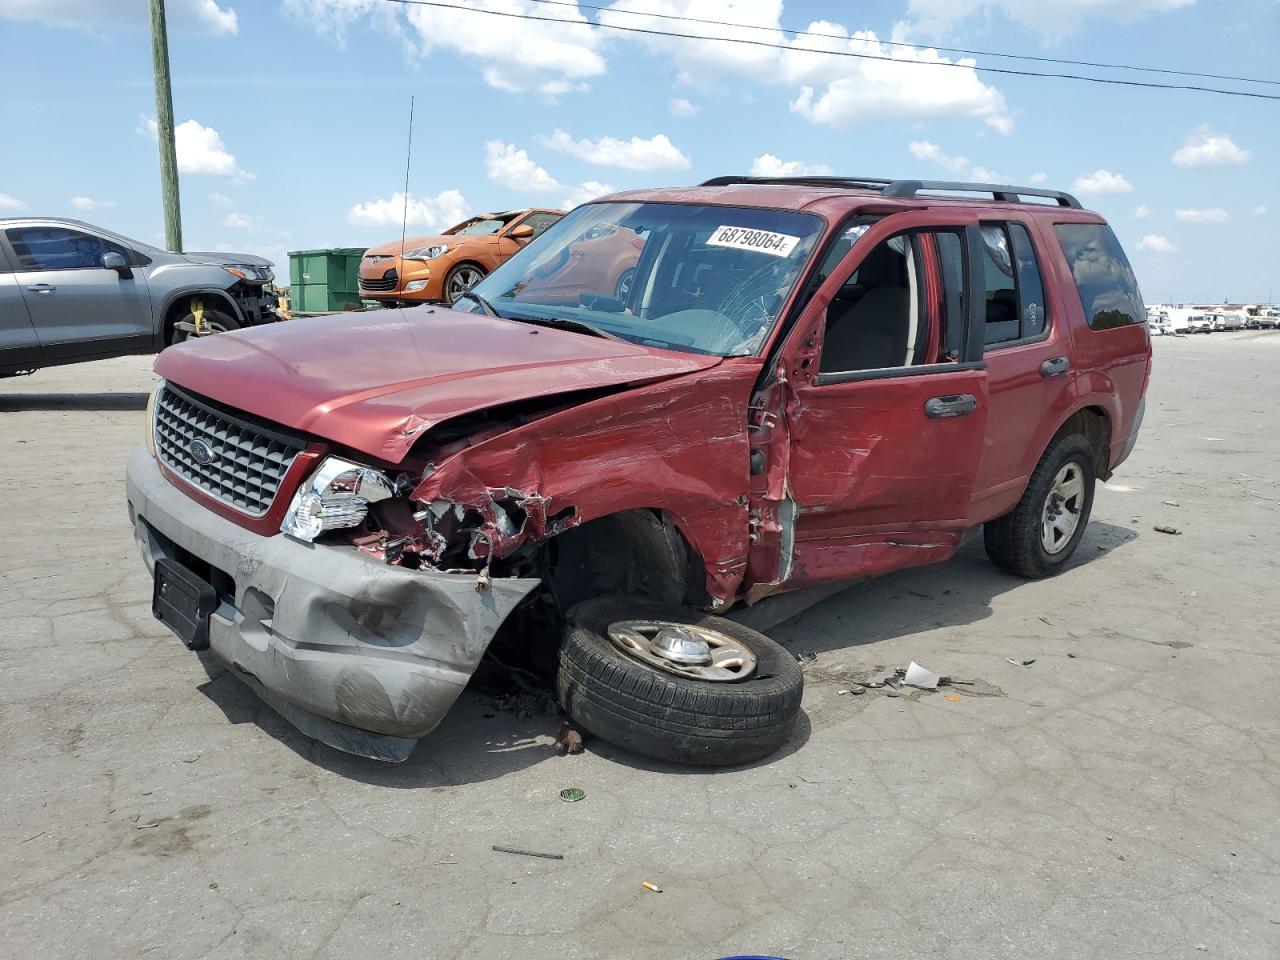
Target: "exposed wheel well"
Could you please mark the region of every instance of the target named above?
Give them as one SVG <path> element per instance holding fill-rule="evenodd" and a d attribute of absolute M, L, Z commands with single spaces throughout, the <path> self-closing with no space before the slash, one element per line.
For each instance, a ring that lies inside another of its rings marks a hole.
<path fill-rule="evenodd" d="M 206 300 L 205 308 L 227 314 L 238 323 L 242 322 L 242 318 L 232 302 L 219 291 L 193 291 L 179 295 L 167 308 L 162 331 L 164 345 L 168 346 L 173 344 L 175 324 L 190 311 L 191 299 L 198 297 Z"/>
<path fill-rule="evenodd" d="M 1094 464 L 1097 477 L 1103 481 L 1111 477 L 1110 459 L 1111 421 L 1105 410 L 1096 406 L 1089 406 L 1078 411 L 1066 420 L 1055 435 L 1054 439 L 1061 436 L 1074 433 L 1084 435 L 1094 452 Z"/>

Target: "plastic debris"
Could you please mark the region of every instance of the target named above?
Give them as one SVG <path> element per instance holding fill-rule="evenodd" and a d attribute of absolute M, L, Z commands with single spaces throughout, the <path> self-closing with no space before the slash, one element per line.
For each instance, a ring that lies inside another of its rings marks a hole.
<path fill-rule="evenodd" d="M 565 802 L 576 802 L 585 798 L 586 794 L 581 788 L 567 788 L 560 791 L 559 794 L 560 799 Z"/>
<path fill-rule="evenodd" d="M 1006 658 L 1006 662 L 1010 663 L 1011 665 L 1029 667 L 1037 661 L 1035 659 L 1021 660 L 1021 661 L 1010 658 Z"/>
<path fill-rule="evenodd" d="M 564 856 L 560 854 L 531 851 L 517 848 L 494 845 L 492 851 L 546 859 L 563 860 Z"/>
<path fill-rule="evenodd" d="M 810 651 L 804 651 L 797 655 L 797 660 L 801 663 L 812 663 L 816 661 L 817 657 L 816 652 Z"/>
<path fill-rule="evenodd" d="M 648 881 L 642 881 L 641 887 L 655 893 L 663 893 L 662 889 L 656 885 Z"/>
<path fill-rule="evenodd" d="M 902 682 L 906 685 L 924 689 L 935 689 L 939 686 L 940 676 L 912 661 L 906 669 Z"/>
<path fill-rule="evenodd" d="M 951 702 L 959 702 L 963 699 L 961 697 L 955 694 L 944 694 L 944 700 Z"/>
<path fill-rule="evenodd" d="M 1174 527 L 1166 525 L 1155 525 L 1152 529 L 1156 532 L 1173 535 L 1180 535 L 1181 531 Z"/>
<path fill-rule="evenodd" d="M 840 689 L 836 691 L 837 695 L 846 695 L 850 693 L 850 689 Z"/>

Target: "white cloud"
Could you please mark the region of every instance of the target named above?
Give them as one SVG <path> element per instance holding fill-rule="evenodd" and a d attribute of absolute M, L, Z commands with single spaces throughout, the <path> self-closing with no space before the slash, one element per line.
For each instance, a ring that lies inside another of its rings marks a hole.
<path fill-rule="evenodd" d="M 568 210 L 594 199 L 616 192 L 616 188 L 610 184 L 590 180 L 581 183 L 572 189 L 570 193 L 561 203 L 561 208 Z"/>
<path fill-rule="evenodd" d="M 1027 177 L 1027 183 L 1034 185 L 1044 182 L 1049 179 L 1049 175 L 1042 170 Z"/>
<path fill-rule="evenodd" d="M 260 230 L 266 219 L 260 215 L 250 215 L 238 212 L 230 212 L 220 221 L 223 226 L 235 229 L 252 230 Z"/>
<path fill-rule="evenodd" d="M 145 8 L 135 0 L 0 0 L 0 19 L 35 22 L 51 26 L 90 29 L 145 25 Z M 215 35 L 235 35 L 238 30 L 238 18 L 234 10 L 213 0 L 168 0 L 166 12 L 168 23 L 176 30 L 192 30 Z"/>
<path fill-rule="evenodd" d="M 1135 209 L 1133 213 L 1134 218 L 1140 220 L 1150 219 L 1153 215 L 1150 207 L 1146 204 L 1140 204 Z"/>
<path fill-rule="evenodd" d="M 825 176 L 831 175 L 831 168 L 824 164 L 807 164 L 797 160 L 784 161 L 768 152 L 754 158 L 750 172 L 751 176 L 766 177 Z"/>
<path fill-rule="evenodd" d="M 671 115 L 680 118 L 686 118 L 694 116 L 698 111 L 698 107 L 689 100 L 682 97 L 674 98 L 669 101 L 669 111 Z"/>
<path fill-rule="evenodd" d="M 445 229 L 465 219 L 470 207 L 457 189 L 444 190 L 435 196 L 417 199 L 409 197 L 407 223 L 424 226 L 429 230 Z M 405 193 L 397 193 L 388 198 L 354 204 L 347 213 L 347 221 L 357 225 L 400 226 L 405 212 Z"/>
<path fill-rule="evenodd" d="M 527 192 L 547 192 L 561 189 L 558 181 L 531 159 L 526 151 L 501 140 L 492 140 L 485 143 L 485 154 L 486 172 L 489 179 L 514 191 Z"/>
<path fill-rule="evenodd" d="M 1229 220 L 1229 213 L 1225 209 L 1218 207 L 1210 208 L 1190 208 L 1176 209 L 1174 215 L 1179 221 L 1191 223 L 1221 223 Z"/>
<path fill-rule="evenodd" d="M 1073 181 L 1072 188 L 1075 192 L 1100 194 L 1113 193 L 1125 193 L 1133 191 L 1133 185 L 1122 175 L 1101 168 L 1090 174 L 1078 177 Z"/>
<path fill-rule="evenodd" d="M 961 174 L 968 166 L 968 157 L 947 155 L 937 144 L 927 141 L 913 141 L 908 144 L 908 151 L 918 159 L 932 162 L 951 172 Z"/>
<path fill-rule="evenodd" d="M 1177 249 L 1167 238 L 1161 235 L 1151 234 L 1142 237 L 1137 246 L 1139 250 L 1148 251 L 1158 253 L 1174 253 Z"/>
<path fill-rule="evenodd" d="M 116 206 L 115 201 L 107 200 L 98 200 L 85 196 L 73 196 L 70 200 L 70 204 L 74 209 L 82 211 L 91 211 L 97 209 L 107 208 Z"/>
<path fill-rule="evenodd" d="M 688 169 L 692 165 L 689 157 L 677 148 L 665 134 L 657 134 L 647 139 L 634 136 L 626 141 L 607 136 L 596 140 L 585 139 L 575 140 L 565 131 L 557 129 L 545 141 L 548 146 L 556 150 L 568 153 L 590 163 L 633 170 Z"/>
<path fill-rule="evenodd" d="M 1250 151 L 1238 147 L 1227 135 L 1214 133 L 1208 124 L 1202 124 L 1187 136 L 1182 147 L 1173 154 L 1172 160 L 1175 165 L 1187 167 L 1233 165 L 1245 163 L 1250 159 Z"/>
<path fill-rule="evenodd" d="M 210 202 L 217 206 L 232 206 L 233 200 L 228 196 L 220 192 L 215 192 L 209 195 Z"/>
<path fill-rule="evenodd" d="M 182 173 L 229 177 L 233 183 L 243 183 L 253 179 L 255 175 L 240 168 L 234 155 L 227 150 L 219 134 L 214 128 L 205 126 L 193 119 L 189 119 L 175 126 L 174 134 L 178 171 Z M 142 117 L 136 131 L 154 140 L 158 139 L 158 125 L 154 117 Z"/>
<path fill-rule="evenodd" d="M 1000 173 L 981 166 L 974 166 L 970 168 L 969 177 L 975 181 L 994 184 L 1001 184 L 1006 182 L 1009 178 Z"/>
<path fill-rule="evenodd" d="M 1051 3 L 1046 0 L 910 0 L 907 13 L 912 19 L 909 29 L 937 38 L 955 35 L 957 25 L 963 20 L 980 17 L 988 21 L 996 13 L 1051 40 L 1060 39 L 1076 31 L 1087 19 L 1126 23 L 1135 22 L 1152 15 L 1169 12 L 1193 4 L 1194 0 L 1057 0 Z"/>
<path fill-rule="evenodd" d="M 1252 211 L 1252 216 L 1257 217 L 1265 216 L 1268 212 L 1268 208 L 1264 205 L 1257 205 Z"/>
<path fill-rule="evenodd" d="M 22 210 L 27 208 L 27 204 L 23 201 L 11 195 L 4 193 L 0 193 L 0 210 L 6 210 L 13 211 Z"/>

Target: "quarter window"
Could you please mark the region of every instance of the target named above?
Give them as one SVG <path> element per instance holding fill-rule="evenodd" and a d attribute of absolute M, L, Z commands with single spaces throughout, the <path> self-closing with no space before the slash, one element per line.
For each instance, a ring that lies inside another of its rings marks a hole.
<path fill-rule="evenodd" d="M 1046 329 L 1047 314 L 1044 302 L 1044 286 L 1031 239 L 1025 227 L 1017 223 L 987 224 L 982 225 L 985 318 L 984 341 L 987 348 L 1036 338 Z"/>
<path fill-rule="evenodd" d="M 127 263 L 131 260 L 131 253 L 119 245 L 95 236 L 61 227 L 23 227 L 7 229 L 6 235 L 18 260 L 18 269 L 26 271 L 101 268 L 102 254 L 114 251 L 124 257 Z"/>
<path fill-rule="evenodd" d="M 1103 224 L 1065 223 L 1054 225 L 1078 291 L 1086 319 L 1090 327 L 1096 330 L 1113 328 L 1142 322 L 1145 318 L 1145 309 L 1135 275 L 1119 243 L 1111 229 Z"/>

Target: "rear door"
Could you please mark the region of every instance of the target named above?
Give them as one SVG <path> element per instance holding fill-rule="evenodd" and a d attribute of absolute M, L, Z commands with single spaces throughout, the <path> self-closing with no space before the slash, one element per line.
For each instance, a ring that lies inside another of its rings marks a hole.
<path fill-rule="evenodd" d="M 963 531 L 984 438 L 988 404 L 987 376 L 970 319 L 974 312 L 973 285 L 967 281 L 978 243 L 976 218 L 953 212 L 941 221 L 927 211 L 895 216 L 866 229 L 808 304 L 783 356 L 793 395 L 780 424 L 787 432 L 785 491 L 777 503 L 777 580 L 792 588 L 943 560 L 953 552 Z M 939 249 L 959 266 L 959 274 L 943 275 Z M 753 555 L 751 566 L 757 578 L 763 564 Z M 756 543 L 767 550 L 768 537 L 761 535 Z"/>
<path fill-rule="evenodd" d="M 32 324 L 19 281 L 10 268 L 5 252 L 0 245 L 0 368 L 20 368 L 28 364 L 35 366 L 40 358 L 39 344 Z"/>
<path fill-rule="evenodd" d="M 7 228 L 4 232 L 9 253 L 45 358 L 116 351 L 133 338 L 150 340 L 154 332 L 147 285 L 141 270 L 133 267 L 126 276 L 100 265 L 106 252 L 117 252 L 130 264 L 138 261 L 136 254 L 118 243 L 81 229 L 66 226 L 34 224 Z"/>

